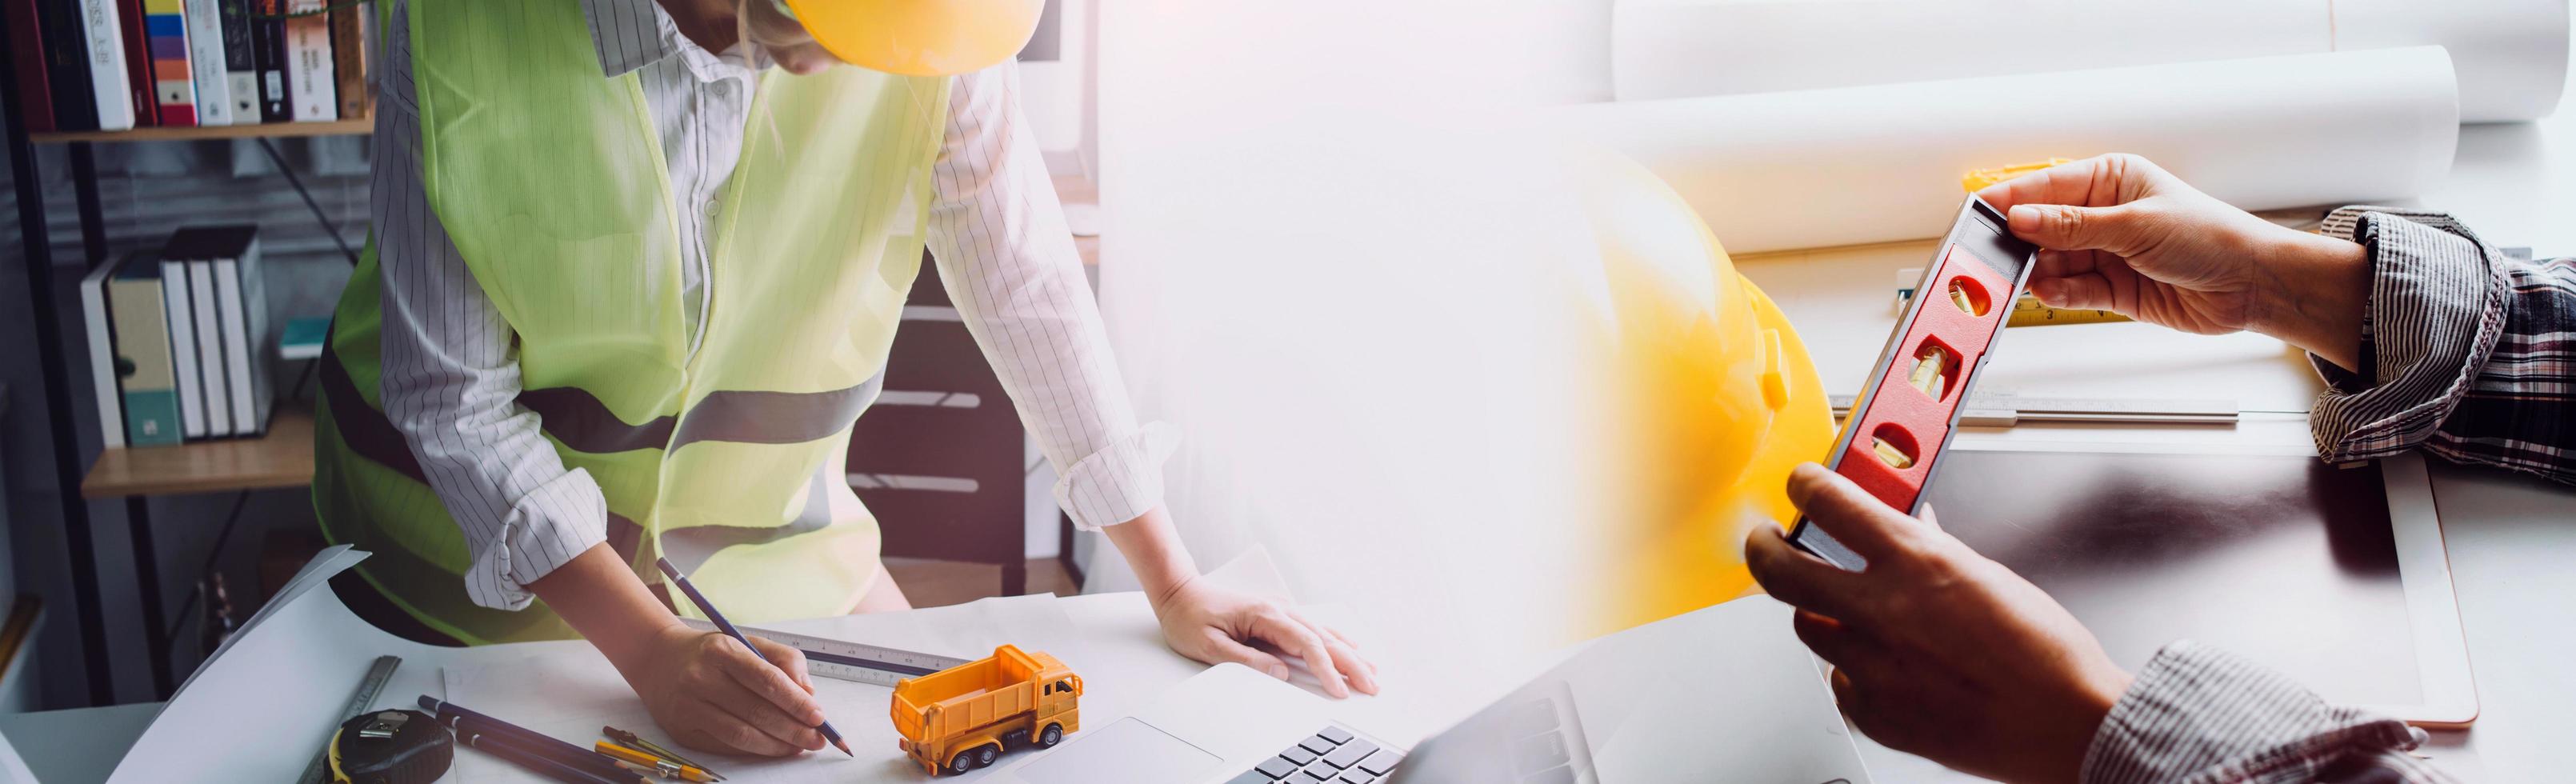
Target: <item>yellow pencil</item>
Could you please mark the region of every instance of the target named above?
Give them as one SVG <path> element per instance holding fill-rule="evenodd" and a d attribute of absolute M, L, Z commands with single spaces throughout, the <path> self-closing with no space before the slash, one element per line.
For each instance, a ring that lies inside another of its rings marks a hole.
<path fill-rule="evenodd" d="M 692 782 L 712 782 L 717 780 L 714 775 L 698 767 L 671 761 L 649 753 L 633 749 L 608 741 L 602 740 L 595 743 L 594 749 L 599 753 L 626 762 L 646 767 L 652 772 L 664 777 L 673 777 Z"/>

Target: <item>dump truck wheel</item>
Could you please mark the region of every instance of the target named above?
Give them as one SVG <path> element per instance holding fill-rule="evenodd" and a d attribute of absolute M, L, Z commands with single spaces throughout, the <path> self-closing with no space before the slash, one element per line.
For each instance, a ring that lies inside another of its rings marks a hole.
<path fill-rule="evenodd" d="M 1061 741 L 1063 734 L 1061 724 L 1051 724 L 1045 727 L 1038 739 L 1038 744 L 1043 748 L 1050 748 L 1055 746 Z"/>
<path fill-rule="evenodd" d="M 993 764 L 999 756 L 1000 750 L 999 745 L 984 745 L 975 750 L 975 767 L 980 768 Z"/>
<path fill-rule="evenodd" d="M 975 768 L 974 760 L 976 755 L 975 750 L 970 749 L 958 752 L 949 763 L 947 770 L 954 774 L 963 774 Z"/>

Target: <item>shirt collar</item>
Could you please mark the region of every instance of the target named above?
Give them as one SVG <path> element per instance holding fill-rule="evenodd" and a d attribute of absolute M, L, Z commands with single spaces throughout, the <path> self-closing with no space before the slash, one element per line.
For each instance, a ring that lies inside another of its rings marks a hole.
<path fill-rule="evenodd" d="M 739 43 L 722 58 L 686 39 L 655 0 L 581 0 L 590 28 L 604 78 L 617 78 L 669 57 L 682 56 L 698 79 L 708 81 L 741 73 L 739 69 L 759 70 L 771 64 L 759 49 Z M 747 58 L 733 53 L 752 52 Z"/>

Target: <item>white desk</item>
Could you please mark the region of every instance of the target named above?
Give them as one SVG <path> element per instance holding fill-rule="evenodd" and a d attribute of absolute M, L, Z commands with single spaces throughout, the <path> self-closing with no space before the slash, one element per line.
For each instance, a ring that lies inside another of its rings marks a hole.
<path fill-rule="evenodd" d="M 52 746 L 73 735 L 85 744 L 62 749 L 39 748 L 29 757 L 64 761 L 46 783 L 200 781 L 214 770 L 233 780 L 290 781 L 308 763 L 374 656 L 392 654 L 404 661 L 374 704 L 378 707 L 408 706 L 416 694 L 448 698 L 442 668 L 469 668 L 555 649 L 588 656 L 585 643 L 570 641 L 443 649 L 393 638 L 350 615 L 329 590 L 315 590 L 262 622 L 197 676 L 158 717 L 153 705 L 28 714 L 0 724 L 19 747 Z M 1204 668 L 1168 650 L 1141 593 L 1114 593 L 1064 598 L 1028 596 L 904 612 L 770 623 L 776 629 L 921 650 L 945 650 L 931 641 L 955 639 L 959 628 L 1004 628 L 1014 643 L 1059 654 L 1081 671 L 1087 685 L 1082 707 L 1086 726 L 1103 726 Z M 1392 741 L 1410 744 L 1464 712 L 1450 695 L 1457 688 L 1483 688 L 1413 652 L 1435 650 L 1403 635 L 1375 635 L 1367 617 L 1327 606 L 1310 608 L 1312 614 L 1365 642 L 1384 677 L 1410 687 L 1386 698 L 1354 698 L 1338 713 Z M 898 753 L 880 702 L 873 712 L 835 715 L 860 756 L 848 773 L 866 780 L 927 778 Z M 1254 569 L 1218 569 L 1210 578 L 1256 591 L 1276 591 L 1277 579 L 1262 562 Z M 1063 622 L 1015 624 L 1060 611 Z M 850 684 L 849 689 L 887 689 Z"/>

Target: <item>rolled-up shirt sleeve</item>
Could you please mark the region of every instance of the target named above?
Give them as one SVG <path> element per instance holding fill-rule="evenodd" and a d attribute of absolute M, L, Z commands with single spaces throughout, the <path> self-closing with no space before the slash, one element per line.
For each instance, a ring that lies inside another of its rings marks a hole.
<path fill-rule="evenodd" d="M 2171 782 L 2452 782 L 2452 778 L 2410 752 L 2427 739 L 2422 732 L 2393 719 L 2356 708 L 2330 705 L 2286 677 L 2217 649 L 2182 640 L 2159 650 L 2113 707 L 2097 731 L 2079 772 L 2086 784 L 2140 784 Z"/>
<path fill-rule="evenodd" d="M 1076 525 L 1087 530 L 1123 523 L 1162 504 L 1164 489 L 1162 465 L 1177 442 L 1177 429 L 1162 423 L 1139 424 L 1113 359 L 1102 322 L 1033 133 L 1016 98 L 1016 65 L 1010 63 L 953 79 L 946 133 L 933 176 L 935 199 L 929 215 L 928 243 L 953 304 L 988 358 L 1030 432 L 1060 477 L 1053 494 Z"/>
<path fill-rule="evenodd" d="M 539 416 L 515 402 L 522 385 L 511 328 L 473 276 L 427 200 L 420 175 L 419 134 L 406 16 L 398 10 L 392 17 L 374 144 L 371 209 L 381 282 L 381 406 L 387 419 L 403 434 L 430 487 L 463 534 L 471 563 L 464 577 L 467 596 L 479 606 L 511 610 L 526 607 L 534 597 L 525 587 L 606 538 L 607 510 L 601 489 L 585 471 L 567 468 L 541 431 Z"/>
<path fill-rule="evenodd" d="M 2312 363 L 2329 385 L 2312 410 L 2311 425 L 2320 455 L 2334 463 L 2381 457 L 2419 448 L 2454 462 L 2501 467 L 2576 483 L 2576 340 L 2576 259 L 2534 262 L 2508 258 L 2445 213 L 2377 207 L 2345 207 L 2328 216 L 2325 233 L 2363 244 L 2374 271 L 2365 317 L 2361 368 L 2348 370 L 2312 356 Z"/>

